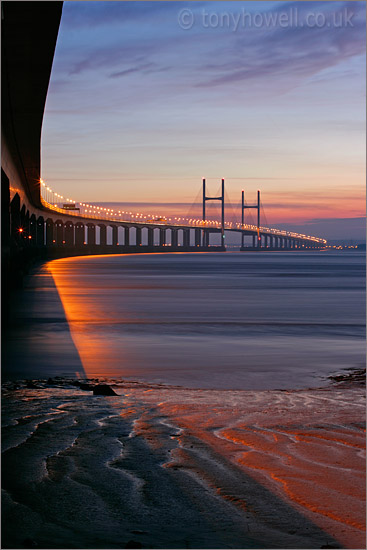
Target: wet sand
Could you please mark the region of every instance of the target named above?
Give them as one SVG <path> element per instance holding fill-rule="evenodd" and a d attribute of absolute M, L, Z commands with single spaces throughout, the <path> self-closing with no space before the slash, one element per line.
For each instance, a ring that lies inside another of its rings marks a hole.
<path fill-rule="evenodd" d="M 69 381 L 61 379 L 32 382 L 38 388 L 14 387 L 13 383 L 4 384 L 3 472 L 3 548 L 21 548 L 37 544 L 41 548 L 126 548 L 132 541 L 144 548 L 364 548 L 364 390 L 360 387 L 283 391 L 233 391 L 197 390 L 108 379 L 119 395 L 112 397 L 95 396 L 72 386 Z"/>

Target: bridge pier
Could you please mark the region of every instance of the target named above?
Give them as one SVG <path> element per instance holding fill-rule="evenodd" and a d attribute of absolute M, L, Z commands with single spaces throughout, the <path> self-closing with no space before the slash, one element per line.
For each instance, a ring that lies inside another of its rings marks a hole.
<path fill-rule="evenodd" d="M 85 227 L 83 223 L 77 223 L 75 227 L 75 246 L 83 246 L 85 243 Z"/>
<path fill-rule="evenodd" d="M 142 242 L 142 229 L 140 227 L 136 227 L 136 244 L 137 246 L 141 246 Z"/>
<path fill-rule="evenodd" d="M 178 230 L 172 228 L 171 235 L 171 243 L 172 247 L 177 247 L 178 245 Z"/>
<path fill-rule="evenodd" d="M 74 226 L 72 222 L 66 222 L 64 230 L 65 231 L 65 235 L 64 242 L 65 240 L 65 245 L 70 246 L 74 246 Z"/>
<path fill-rule="evenodd" d="M 112 227 L 112 244 L 113 246 L 117 246 L 118 244 L 118 227 L 115 225 L 114 225 L 110 227 Z"/>
<path fill-rule="evenodd" d="M 31 214 L 29 221 L 29 231 L 30 243 L 28 243 L 32 246 L 36 246 L 37 227 L 37 223 L 35 214 Z"/>
<path fill-rule="evenodd" d="M 189 247 L 190 245 L 190 230 L 188 229 L 184 229 L 183 232 L 183 246 L 185 247 Z"/>
<path fill-rule="evenodd" d="M 164 228 L 160 228 L 159 231 L 159 246 L 165 246 L 166 242 L 166 230 Z"/>
<path fill-rule="evenodd" d="M 46 221 L 46 246 L 53 246 L 55 243 L 56 239 L 54 239 L 54 223 L 52 219 L 48 218 Z"/>
<path fill-rule="evenodd" d="M 30 242 L 31 239 L 29 239 L 30 231 L 30 224 L 29 211 L 25 211 L 25 207 L 23 207 L 22 210 L 24 209 L 25 214 L 23 214 L 23 221 L 24 233 L 23 231 L 24 244 L 25 246 L 29 246 Z"/>
<path fill-rule="evenodd" d="M 94 246 L 96 243 L 96 229 L 94 224 L 92 223 L 88 223 L 87 226 L 87 241 L 88 245 L 90 245 Z"/>
<path fill-rule="evenodd" d="M 130 236 L 129 227 L 125 226 L 124 229 L 124 244 L 125 246 L 129 246 L 130 242 L 129 238 Z"/>
<path fill-rule="evenodd" d="M 153 247 L 154 245 L 154 229 L 152 227 L 148 227 L 148 245 L 149 247 Z"/>
<path fill-rule="evenodd" d="M 10 231 L 12 239 L 19 243 L 21 236 L 19 232 L 19 228 L 21 227 L 20 214 L 20 199 L 18 194 L 16 194 L 10 204 Z"/>
<path fill-rule="evenodd" d="M 41 215 L 37 220 L 36 227 L 36 245 L 39 246 L 44 246 L 45 242 L 45 223 L 44 219 Z"/>
<path fill-rule="evenodd" d="M 57 220 L 55 223 L 55 243 L 57 246 L 61 246 L 63 245 L 64 235 L 64 226 L 61 220 Z"/>
<path fill-rule="evenodd" d="M 106 246 L 107 244 L 107 230 L 106 225 L 102 224 L 99 225 L 100 231 L 100 246 Z"/>
<path fill-rule="evenodd" d="M 200 247 L 201 243 L 201 232 L 200 228 L 196 228 L 195 231 L 195 246 Z"/>

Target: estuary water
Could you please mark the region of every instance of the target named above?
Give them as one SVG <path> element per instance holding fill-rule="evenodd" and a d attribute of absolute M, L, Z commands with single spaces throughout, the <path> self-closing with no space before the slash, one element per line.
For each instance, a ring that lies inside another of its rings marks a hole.
<path fill-rule="evenodd" d="M 307 252 L 286 251 L 260 253 L 146 254 L 82 257 L 55 260 L 39 268 L 29 282 L 20 306 L 21 326 L 10 336 L 4 378 L 33 378 L 58 376 L 102 377 L 207 389 L 241 389 L 258 390 L 311 388 L 327 385 L 329 375 L 348 369 L 359 368 L 364 365 L 365 274 L 363 254 L 358 252 Z"/>

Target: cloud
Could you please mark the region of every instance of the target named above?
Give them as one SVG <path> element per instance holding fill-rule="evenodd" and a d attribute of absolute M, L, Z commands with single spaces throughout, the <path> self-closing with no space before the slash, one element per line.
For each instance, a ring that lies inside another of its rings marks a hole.
<path fill-rule="evenodd" d="M 161 20 L 166 14 L 175 13 L 187 4 L 184 2 L 169 2 L 165 1 L 161 2 L 157 1 L 152 2 L 106 1 L 86 1 L 82 2 L 69 1 L 64 2 L 63 19 L 63 23 L 73 29 L 79 29 L 106 26 L 125 25 L 137 21 L 149 21 L 153 23 L 157 20 Z"/>
<path fill-rule="evenodd" d="M 353 222 L 366 224 L 366 218 L 364 217 L 348 217 L 344 218 L 316 218 L 308 220 L 304 223 L 314 224 L 315 223 L 325 223 L 346 222 Z"/>
<path fill-rule="evenodd" d="M 292 10 L 297 10 L 299 20 L 297 25 L 287 27 L 261 28 L 239 29 L 235 34 L 234 48 L 228 58 L 217 63 L 210 63 L 202 66 L 202 70 L 207 73 L 208 77 L 197 84 L 202 87 L 209 87 L 234 84 L 240 82 L 260 81 L 266 79 L 281 79 L 293 83 L 314 75 L 326 68 L 334 66 L 351 57 L 365 53 L 365 27 L 364 8 L 361 2 L 334 3 L 328 2 L 296 2 L 283 5 L 267 14 L 292 13 Z M 325 19 L 325 25 L 319 28 L 307 26 L 306 21 L 310 14 L 321 13 Z M 345 16 L 346 12 L 354 14 L 352 18 L 353 27 L 346 25 L 337 28 L 336 23 Z M 214 72 L 216 76 L 210 77 Z"/>
<path fill-rule="evenodd" d="M 133 73 L 140 72 L 144 71 L 144 70 L 152 67 L 154 65 L 151 63 L 147 63 L 142 65 L 123 70 L 118 72 L 112 73 L 109 76 L 109 78 L 117 78 L 125 76 Z"/>

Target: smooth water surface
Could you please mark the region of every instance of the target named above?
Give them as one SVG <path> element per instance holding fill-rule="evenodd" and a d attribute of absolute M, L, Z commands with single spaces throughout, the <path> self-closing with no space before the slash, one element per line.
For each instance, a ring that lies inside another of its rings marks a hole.
<path fill-rule="evenodd" d="M 192 387 L 236 389 L 287 389 L 319 386 L 326 383 L 328 375 L 344 369 L 359 367 L 364 363 L 364 255 L 357 252 L 303 252 L 290 251 L 256 253 L 152 254 L 67 258 L 51 262 L 36 275 L 27 294 L 28 306 L 23 308 L 27 320 L 13 343 L 13 357 L 9 375 L 28 377 L 77 374 L 88 377 L 118 377 Z"/>

